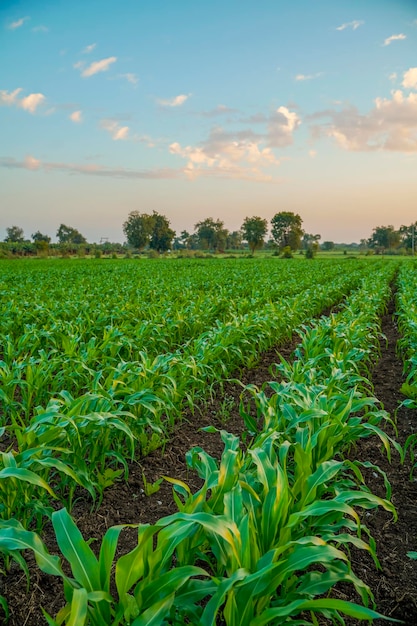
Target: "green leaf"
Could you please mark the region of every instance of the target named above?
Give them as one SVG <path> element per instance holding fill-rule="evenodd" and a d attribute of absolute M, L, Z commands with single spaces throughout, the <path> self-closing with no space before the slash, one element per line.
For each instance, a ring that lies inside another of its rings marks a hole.
<path fill-rule="evenodd" d="M 88 592 L 100 589 L 100 581 L 98 561 L 91 549 L 85 541 L 76 525 L 65 508 L 53 513 L 52 518 L 52 522 L 60 550 L 70 564 L 73 575 L 78 584 L 85 588 Z"/>
<path fill-rule="evenodd" d="M 133 621 L 131 626 L 163 626 L 165 623 L 165 619 L 169 613 L 174 600 L 174 594 L 171 595 L 156 603 L 149 608 Z"/>
<path fill-rule="evenodd" d="M 9 619 L 9 615 L 10 615 L 7 601 L 5 597 L 0 595 L 0 605 L 5 615 L 5 623 L 7 623 Z"/>
<path fill-rule="evenodd" d="M 319 599 L 315 600 L 298 600 L 290 603 L 283 607 L 277 608 L 269 608 L 251 622 L 251 626 L 266 626 L 276 618 L 282 618 L 300 614 L 303 611 L 321 612 L 326 611 L 331 611 L 332 613 L 341 612 L 351 617 L 362 620 L 371 620 L 380 618 L 399 623 L 401 621 L 384 616 L 377 612 L 357 604 L 342 600 L 332 599 Z"/>
<path fill-rule="evenodd" d="M 100 550 L 99 559 L 98 561 L 100 577 L 100 588 L 106 591 L 110 591 L 110 582 L 114 558 L 117 547 L 118 540 L 121 532 L 127 526 L 121 525 L 111 527 L 107 530 L 103 538 Z"/>
<path fill-rule="evenodd" d="M 81 588 L 79 589 L 74 589 L 71 605 L 70 613 L 69 618 L 66 622 L 66 626 L 84 626 L 84 624 L 87 624 L 88 608 L 88 594 L 85 588 Z"/>
<path fill-rule="evenodd" d="M 5 467 L 0 472 L 0 479 L 15 478 L 29 483 L 40 487 L 46 490 L 51 496 L 55 498 L 57 497 L 49 485 L 39 476 L 35 473 L 30 470 L 23 468 Z"/>
<path fill-rule="evenodd" d="M 0 549 L 8 551 L 19 550 L 24 550 L 28 549 L 33 551 L 37 563 L 40 569 L 45 573 L 66 578 L 61 566 L 59 557 L 50 555 L 41 539 L 36 533 L 25 530 L 21 524 L 17 521 L 12 519 L 2 523 L 0 526 Z"/>

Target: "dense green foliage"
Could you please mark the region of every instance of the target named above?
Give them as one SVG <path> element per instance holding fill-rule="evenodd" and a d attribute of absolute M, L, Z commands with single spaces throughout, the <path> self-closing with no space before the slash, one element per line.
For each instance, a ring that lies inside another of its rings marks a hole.
<path fill-rule="evenodd" d="M 376 617 L 371 592 L 350 568 L 349 545 L 371 552 L 378 567 L 374 542 L 358 511 L 381 506 L 395 514 L 386 480 L 386 500 L 374 495 L 364 481 L 361 463 L 348 461 L 344 453 L 357 439 L 377 434 L 388 454 L 395 444 L 380 427 L 389 417 L 372 394 L 368 368 L 379 347 L 380 316 L 388 300 L 397 263 L 353 260 L 302 263 L 273 259 L 180 260 L 95 260 L 3 262 L 0 268 L 0 365 L 1 433 L 9 442 L 0 456 L 0 546 L 6 569 L 12 557 L 28 572 L 20 550 L 31 549 L 41 570 L 64 579 L 66 605 L 55 618 L 47 616 L 48 624 L 146 626 L 215 625 L 221 618 L 227 626 L 297 623 L 317 624 L 317 613 L 343 625 L 343 614 L 365 619 Z M 250 385 L 242 396 L 241 413 L 246 429 L 244 447 L 238 438 L 223 431 L 224 453 L 218 462 L 200 448 L 191 449 L 186 460 L 204 481 L 196 494 L 184 483 L 171 476 L 178 513 L 151 525 L 138 526 L 138 546 L 129 554 L 115 558 L 121 526 L 108 529 L 97 558 L 65 509 L 50 505 L 53 498 L 70 510 L 77 484 L 99 501 L 105 488 L 128 473 L 127 459 L 139 458 L 166 439 L 186 402 L 191 406 L 241 367 L 255 363 L 261 351 L 281 342 L 303 323 L 295 362 L 277 365 L 277 377 L 263 390 Z M 71 576 L 58 558 L 50 555 L 37 533 L 51 517 L 59 549 L 71 568 Z M 363 606 L 332 599 L 328 593 L 340 581 L 354 585 Z M 339 313 L 314 321 L 312 317 L 346 298 Z"/>

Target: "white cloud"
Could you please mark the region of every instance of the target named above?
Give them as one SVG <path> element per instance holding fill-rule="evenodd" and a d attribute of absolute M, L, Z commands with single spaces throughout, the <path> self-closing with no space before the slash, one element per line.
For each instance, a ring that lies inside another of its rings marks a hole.
<path fill-rule="evenodd" d="M 40 25 L 33 28 L 32 27 L 32 32 L 41 32 L 45 33 L 49 32 L 49 28 L 43 25 Z"/>
<path fill-rule="evenodd" d="M 410 69 L 405 72 L 404 72 L 402 84 L 404 88 L 412 88 L 417 89 L 417 67 L 412 67 L 414 68 L 408 68 Z"/>
<path fill-rule="evenodd" d="M 23 98 L 19 99 L 18 96 L 22 89 L 23 88 L 19 88 L 10 93 L 6 91 L 0 91 L 0 104 L 8 105 L 9 106 L 14 105 L 30 112 L 30 113 L 34 113 L 37 107 L 41 105 L 46 99 L 44 95 L 40 93 L 29 94 L 29 95 Z"/>
<path fill-rule="evenodd" d="M 4 90 L 0 90 L 0 103 L 10 106 L 11 105 L 17 103 L 17 98 L 18 94 L 22 91 L 22 88 L 17 88 L 17 89 L 10 93 Z"/>
<path fill-rule="evenodd" d="M 323 72 L 319 72 L 314 74 L 309 75 L 299 74 L 295 76 L 295 80 L 298 81 L 305 81 L 314 79 L 318 78 L 323 75 Z"/>
<path fill-rule="evenodd" d="M 44 95 L 40 93 L 31 94 L 26 97 L 21 99 L 18 105 L 25 110 L 29 111 L 30 113 L 34 113 L 37 107 L 42 104 L 45 99 Z"/>
<path fill-rule="evenodd" d="M 41 165 L 41 161 L 37 159 L 32 156 L 29 155 L 25 157 L 24 161 L 24 165 L 25 169 L 34 170 L 32 171 L 37 170 L 39 169 Z"/>
<path fill-rule="evenodd" d="M 268 125 L 267 138 L 269 147 L 284 147 L 293 144 L 293 133 L 301 125 L 301 121 L 296 112 L 290 110 L 284 106 L 280 106 L 270 118 Z"/>
<path fill-rule="evenodd" d="M 11 169 L 23 169 L 35 171 L 43 171 L 47 172 L 62 171 L 74 175 L 88 175 L 129 179 L 169 179 L 178 178 L 184 175 L 184 171 L 171 169 L 170 168 L 151 170 L 135 170 L 119 167 L 108 167 L 92 163 L 87 165 L 83 164 L 52 162 L 42 162 L 32 156 L 26 156 L 22 162 L 10 157 L 0 157 L 0 167 Z"/>
<path fill-rule="evenodd" d="M 417 93 L 411 93 L 407 96 L 400 90 L 396 90 L 391 93 L 391 98 L 375 98 L 375 105 L 368 114 L 362 114 L 353 106 L 348 106 L 340 111 L 325 111 L 315 114 L 311 119 L 322 117 L 331 118 L 329 123 L 313 126 L 313 134 L 320 136 L 324 134 L 335 139 L 339 146 L 348 151 L 378 151 L 417 152 Z"/>
<path fill-rule="evenodd" d="M 355 30 L 365 23 L 361 20 L 353 20 L 355 21 L 348 22 L 336 27 L 336 30 L 341 31 L 342 31 L 348 28 L 353 28 L 351 29 Z"/>
<path fill-rule="evenodd" d="M 81 110 L 76 110 L 78 111 L 75 111 L 69 115 L 69 119 L 76 123 L 81 123 L 82 121 L 82 114 Z"/>
<path fill-rule="evenodd" d="M 82 53 L 84 54 L 88 54 L 93 51 L 96 47 L 97 44 L 95 43 L 88 45 L 83 49 Z"/>
<path fill-rule="evenodd" d="M 317 155 L 317 151 L 312 149 L 312 150 L 309 151 L 309 155 L 311 158 L 315 158 Z"/>
<path fill-rule="evenodd" d="M 399 33 L 401 34 L 396 34 L 389 37 L 384 40 L 383 46 L 387 46 L 391 44 L 393 41 L 400 40 L 404 40 L 407 38 L 405 34 Z"/>
<path fill-rule="evenodd" d="M 389 78 L 389 80 L 393 81 L 393 82 L 397 80 L 397 74 L 398 73 L 394 72 L 390 74 L 388 78 Z"/>
<path fill-rule="evenodd" d="M 108 70 L 111 64 L 115 63 L 117 61 L 117 57 L 110 57 L 94 62 L 90 64 L 87 68 L 82 71 L 81 76 L 85 78 L 86 77 L 90 77 L 100 72 L 103 72 Z M 81 62 L 77 63 L 77 68 L 82 67 Z"/>
<path fill-rule="evenodd" d="M 22 26 L 26 21 L 30 20 L 30 17 L 28 16 L 24 16 L 26 17 L 23 17 L 14 22 L 13 22 L 8 25 L 8 29 L 13 30 L 14 30 Z"/>
<path fill-rule="evenodd" d="M 191 95 L 192 94 L 184 95 L 186 94 L 181 94 L 171 99 L 164 100 L 160 100 L 156 101 L 162 106 L 171 107 L 177 107 L 183 105 L 188 99 Z"/>
<path fill-rule="evenodd" d="M 117 122 L 112 120 L 105 119 L 100 121 L 100 125 L 102 128 L 109 132 L 113 140 L 117 141 L 118 140 L 123 140 L 127 139 L 129 130 L 129 126 L 120 126 Z"/>
<path fill-rule="evenodd" d="M 244 131 L 228 132 L 219 127 L 212 129 L 207 140 L 196 146 L 183 146 L 177 142 L 172 143 L 169 148 L 171 153 L 186 160 L 185 173 L 191 179 L 204 175 L 204 176 L 262 181 L 271 181 L 272 177 L 264 172 L 262 168 L 279 165 L 280 161 L 275 156 L 270 146 L 266 145 L 268 140 L 268 135 L 258 135 L 250 131 Z"/>

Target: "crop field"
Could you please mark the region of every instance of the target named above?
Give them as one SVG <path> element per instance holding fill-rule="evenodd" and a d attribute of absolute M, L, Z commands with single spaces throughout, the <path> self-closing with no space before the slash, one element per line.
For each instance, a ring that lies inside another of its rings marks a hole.
<path fill-rule="evenodd" d="M 245 626 L 386 623 L 382 616 L 417 624 L 417 266 L 414 259 L 269 259 L 72 259 L 1 261 L 0 268 L 0 619 L 12 626 L 64 625 L 71 626 Z"/>

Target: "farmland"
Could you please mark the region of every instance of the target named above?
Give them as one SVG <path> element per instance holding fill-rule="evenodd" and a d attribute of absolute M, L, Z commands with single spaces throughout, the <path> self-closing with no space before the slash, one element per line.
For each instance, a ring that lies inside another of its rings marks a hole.
<path fill-rule="evenodd" d="M 3 554 L 3 608 L 10 607 L 10 624 L 23 624 L 17 605 L 31 604 L 26 624 L 187 624 L 314 624 L 319 619 L 378 619 L 378 611 L 411 619 L 414 604 L 407 595 L 404 611 L 398 613 L 399 600 L 381 610 L 376 588 L 381 560 L 377 535 L 395 534 L 395 522 L 409 533 L 403 554 L 404 570 L 416 578 L 415 562 L 405 554 L 417 549 L 416 521 L 403 520 L 399 496 L 389 484 L 391 467 L 397 462 L 395 479 L 402 484 L 415 518 L 415 483 L 408 483 L 408 469 L 416 446 L 412 421 L 417 399 L 415 265 L 412 260 L 314 260 L 236 259 L 4 261 L 0 266 L 1 488 L 0 550 Z M 382 400 L 377 391 L 378 375 L 386 394 L 387 382 L 376 364 L 381 353 L 397 362 L 401 386 L 390 371 L 391 396 Z M 395 311 L 402 340 L 387 347 L 381 334 L 381 319 L 389 323 Z M 27 577 L 31 582 L 27 595 L 12 600 Z M 395 425 L 395 409 L 407 397 L 399 413 L 408 424 Z M 50 617 L 45 618 L 37 605 L 42 605 Z"/>

